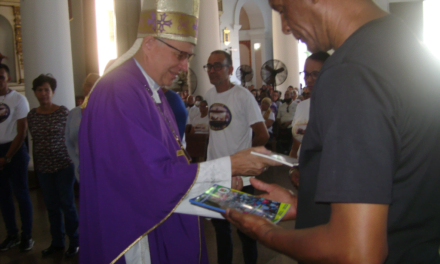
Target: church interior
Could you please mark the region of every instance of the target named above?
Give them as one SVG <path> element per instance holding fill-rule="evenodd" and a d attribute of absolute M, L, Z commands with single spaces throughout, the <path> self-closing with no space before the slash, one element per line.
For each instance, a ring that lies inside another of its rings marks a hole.
<path fill-rule="evenodd" d="M 0 62 L 9 65 L 12 79 L 8 86 L 27 97 L 31 109 L 37 107 L 38 103 L 32 90 L 32 80 L 41 74 L 51 73 L 57 79 L 59 86 L 52 101 L 69 109 L 75 108 L 76 98 L 83 96 L 82 87 L 85 79 L 91 73 L 102 75 L 108 62 L 125 53 L 135 41 L 139 19 L 140 0 L 0 0 Z M 177 92 L 186 92 L 192 95 L 204 95 L 212 86 L 206 73 L 203 68 L 212 50 L 223 50 L 231 54 L 234 68 L 234 72 L 231 77 L 232 82 L 248 87 L 252 85 L 258 89 L 266 83 L 262 74 L 268 61 L 277 60 L 282 62 L 288 73 L 284 80 L 273 87 L 284 94 L 289 86 L 303 88 L 305 85 L 299 74 L 303 69 L 304 62 L 310 53 L 304 44 L 282 33 L 279 15 L 270 8 L 267 0 L 201 0 L 200 10 L 198 44 L 195 48 L 195 57 L 190 63 L 188 73 L 181 74 L 169 88 Z M 31 251 L 22 253 L 16 248 L 0 253 L 0 264 L 78 263 L 78 256 L 68 259 L 61 253 L 42 258 L 40 252 L 50 244 L 49 220 L 31 159 L 29 166 L 29 184 L 31 198 L 34 210 L 33 235 L 35 246 Z M 380 7 L 405 21 L 417 37 L 433 47 L 437 47 L 437 56 L 440 42 L 438 37 L 438 27 L 432 27 L 440 22 L 427 22 L 427 9 L 424 4 L 438 0 L 374 0 Z M 275 183 L 295 191 L 288 176 L 288 168 L 283 166 L 269 169 L 257 177 L 267 182 Z M 292 264 L 297 262 L 283 255 L 266 248 L 259 244 L 258 264 Z M 206 241 L 210 263 L 216 263 L 217 255 L 214 229 L 207 219 L 203 219 Z M 241 253 L 241 244 L 237 233 L 233 231 L 234 251 L 233 263 L 244 263 Z M 237 70 L 244 65 L 252 70 L 252 78 L 244 80 Z M 0 241 L 6 236 L 3 219 L 0 222 Z M 279 224 L 287 228 L 294 228 L 294 220 Z M 78 206 L 78 185 L 75 185 L 76 201 Z M 28 138 L 30 153 L 32 153 L 32 139 Z M 436 5 L 436 14 L 440 13 L 440 5 Z M 17 220 L 21 219 L 17 210 Z"/>

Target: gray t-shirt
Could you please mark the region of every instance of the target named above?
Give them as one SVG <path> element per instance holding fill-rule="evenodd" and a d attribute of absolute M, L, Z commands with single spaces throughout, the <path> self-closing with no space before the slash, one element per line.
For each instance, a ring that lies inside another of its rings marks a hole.
<path fill-rule="evenodd" d="M 325 63 L 315 84 L 311 101 L 310 118 L 302 144 L 300 159 L 300 184 L 296 228 L 306 228 L 328 223 L 331 214 L 330 203 L 355 203 L 388 204 L 388 257 L 385 263 L 440 263 L 438 250 L 440 243 L 440 70 L 439 64 L 404 25 L 395 17 L 389 15 L 370 22 L 359 29 L 346 40 Z"/>

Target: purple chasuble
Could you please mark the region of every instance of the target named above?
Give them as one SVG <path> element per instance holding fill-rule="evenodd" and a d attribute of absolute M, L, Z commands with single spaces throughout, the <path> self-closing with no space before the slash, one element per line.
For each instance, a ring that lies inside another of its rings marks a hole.
<path fill-rule="evenodd" d="M 198 164 L 188 164 L 184 156 L 177 156 L 178 145 L 148 90 L 148 83 L 132 58 L 101 79 L 91 94 L 82 118 L 79 135 L 80 163 L 80 263 L 110 263 L 137 239 L 149 231 L 148 236 L 152 264 L 175 263 L 208 263 L 201 223 L 197 216 L 172 213 L 194 182 L 198 169 Z M 166 116 L 178 135 L 178 129 L 171 109 L 160 88 L 158 92 L 162 102 L 160 106 Z M 121 256 L 117 263 L 125 263 L 125 257 Z"/>

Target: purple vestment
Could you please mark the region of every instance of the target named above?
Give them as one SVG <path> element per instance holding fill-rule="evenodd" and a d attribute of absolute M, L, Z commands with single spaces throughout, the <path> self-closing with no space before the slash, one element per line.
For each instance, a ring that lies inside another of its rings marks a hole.
<path fill-rule="evenodd" d="M 208 263 L 201 224 L 197 216 L 171 213 L 194 183 L 198 168 L 198 164 L 188 164 L 184 156 L 177 156 L 176 152 L 180 149 L 164 119 L 161 115 L 147 89 L 148 83 L 132 58 L 101 79 L 92 92 L 82 118 L 79 135 L 81 184 L 80 185 L 80 263 L 110 263 L 137 239 L 151 229 L 148 236 L 152 264 L 167 263 Z M 178 135 L 178 131 L 173 114 L 160 88 L 158 92 L 162 102 L 160 106 Z M 125 263 L 125 258 L 121 257 L 117 263 Z"/>

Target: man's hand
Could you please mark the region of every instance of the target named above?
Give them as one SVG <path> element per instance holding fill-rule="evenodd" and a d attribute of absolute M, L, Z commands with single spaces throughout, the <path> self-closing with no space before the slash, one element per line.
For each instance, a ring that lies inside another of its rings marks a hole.
<path fill-rule="evenodd" d="M 237 190 L 242 190 L 243 186 L 243 182 L 242 177 L 238 176 L 234 177 L 232 177 L 231 184 L 231 188 Z"/>
<path fill-rule="evenodd" d="M 278 166 L 282 165 L 281 163 L 262 157 L 249 153 L 252 151 L 264 154 L 269 154 L 272 152 L 262 147 L 256 147 L 240 151 L 230 157 L 231 159 L 231 167 L 233 176 L 252 176 L 261 174 L 269 166 Z"/>
<path fill-rule="evenodd" d="M 289 210 L 284 217 L 283 220 L 291 220 L 296 219 L 297 205 L 297 197 L 291 191 L 280 186 L 275 184 L 269 184 L 264 182 L 257 179 L 251 178 L 250 182 L 254 188 L 266 193 L 258 196 L 263 198 L 276 201 L 290 204 L 291 206 Z"/>
<path fill-rule="evenodd" d="M 239 229 L 248 236 L 261 242 L 264 244 L 266 243 L 264 242 L 272 240 L 270 236 L 273 230 L 281 228 L 262 217 L 256 215 L 248 214 L 243 214 L 235 210 L 228 208 L 224 214 L 222 214 L 225 218 Z"/>
<path fill-rule="evenodd" d="M 289 172 L 290 174 L 290 179 L 295 188 L 298 190 L 299 186 L 299 179 L 300 175 L 299 171 L 297 167 L 292 168 Z"/>

